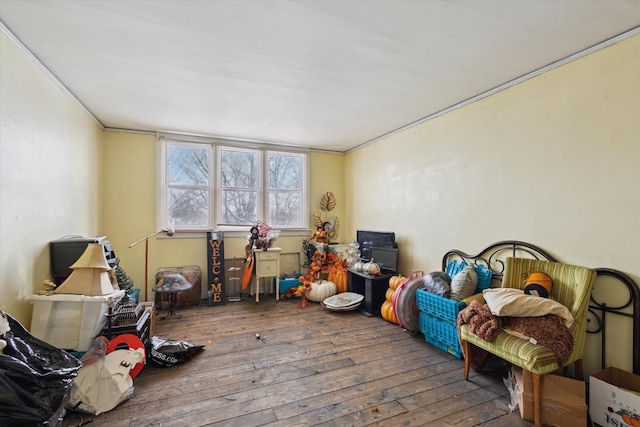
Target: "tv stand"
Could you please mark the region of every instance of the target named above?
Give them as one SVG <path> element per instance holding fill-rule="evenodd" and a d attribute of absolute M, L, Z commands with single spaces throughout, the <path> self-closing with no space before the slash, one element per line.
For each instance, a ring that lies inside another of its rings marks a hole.
<path fill-rule="evenodd" d="M 385 299 L 385 295 L 388 288 L 388 281 L 394 275 L 390 274 L 381 274 L 373 276 L 348 268 L 348 291 L 364 295 L 364 299 L 358 310 L 362 314 L 368 317 L 380 315 L 380 309 Z"/>

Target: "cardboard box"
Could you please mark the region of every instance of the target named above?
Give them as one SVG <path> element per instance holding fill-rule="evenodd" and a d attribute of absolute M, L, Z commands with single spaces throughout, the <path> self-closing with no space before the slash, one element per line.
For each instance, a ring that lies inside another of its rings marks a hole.
<path fill-rule="evenodd" d="M 591 375 L 589 381 L 589 391 L 590 401 L 589 410 L 592 421 L 600 426 L 634 427 L 640 426 L 640 375 L 633 374 L 617 368 L 610 367 Z"/>
<path fill-rule="evenodd" d="M 551 374 L 547 374 L 543 377 L 541 395 L 542 400 L 541 413 L 542 423 L 547 426 L 576 427 L 585 427 L 587 423 L 586 382 Z M 521 417 L 526 420 L 533 421 L 534 417 L 533 392 L 533 378 L 530 372 L 514 367 L 515 385 L 514 389 L 520 410 Z"/>

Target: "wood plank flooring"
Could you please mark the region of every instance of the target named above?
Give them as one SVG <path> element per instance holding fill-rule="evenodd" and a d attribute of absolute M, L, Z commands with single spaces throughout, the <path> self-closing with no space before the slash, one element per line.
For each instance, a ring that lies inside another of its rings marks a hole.
<path fill-rule="evenodd" d="M 472 372 L 469 381 L 463 380 L 463 362 L 425 342 L 421 334 L 411 335 L 379 317 L 366 317 L 357 312 L 328 312 L 315 302 L 302 309 L 298 299 L 275 302 L 273 296 L 264 295 L 259 305 L 250 300 L 211 307 L 205 305 L 177 310 L 182 317 L 156 321 L 155 335 L 205 345 L 205 349 L 185 364 L 168 368 L 146 366 L 134 381 L 134 397 L 110 411 L 93 417 L 68 412 L 62 424 L 66 427 L 93 420 L 90 426 L 366 426 L 531 426 L 521 419 L 518 411 L 509 414 L 510 396 L 498 371 L 480 374 Z"/>

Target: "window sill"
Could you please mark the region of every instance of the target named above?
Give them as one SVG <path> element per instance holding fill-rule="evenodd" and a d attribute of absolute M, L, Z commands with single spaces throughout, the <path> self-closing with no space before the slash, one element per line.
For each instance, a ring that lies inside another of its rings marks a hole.
<path fill-rule="evenodd" d="M 207 238 L 207 231 L 184 231 L 176 230 L 174 235 L 170 237 L 163 233 L 157 235 L 157 239 L 184 239 Z M 235 237 L 246 238 L 249 234 L 249 229 L 245 230 L 211 230 L 215 232 L 223 232 L 225 237 L 237 238 Z M 310 230 L 280 230 L 280 236 L 300 236 L 305 237 L 310 234 Z"/>

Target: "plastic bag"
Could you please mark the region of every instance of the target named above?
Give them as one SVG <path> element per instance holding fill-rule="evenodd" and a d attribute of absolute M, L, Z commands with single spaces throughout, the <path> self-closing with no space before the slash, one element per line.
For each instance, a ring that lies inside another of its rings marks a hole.
<path fill-rule="evenodd" d="M 109 411 L 122 402 L 131 398 L 134 390 L 133 381 L 130 375 L 130 370 L 145 357 L 144 349 L 127 349 L 117 350 L 107 353 L 108 342 L 105 337 L 99 336 L 92 349 L 82 357 L 83 366 L 73 384 L 68 407 L 74 410 L 94 415 Z"/>
<path fill-rule="evenodd" d="M 64 407 L 69 398 L 72 383 L 82 365 L 80 361 L 67 352 L 34 337 L 18 322 L 8 314 L 0 312 L 7 319 L 10 330 L 1 338 L 7 343 L 0 356 L 0 426 L 39 426 L 56 425 L 63 415 Z"/>
<path fill-rule="evenodd" d="M 451 283 L 451 279 L 447 273 L 443 272 L 432 272 L 425 276 L 424 277 L 424 286 L 426 291 L 446 298 L 450 298 L 451 289 L 450 285 Z"/>
<path fill-rule="evenodd" d="M 150 346 L 149 359 L 152 364 L 162 367 L 169 367 L 184 363 L 192 358 L 204 348 L 204 345 L 197 345 L 184 341 L 178 341 L 156 336 L 150 338 Z"/>

